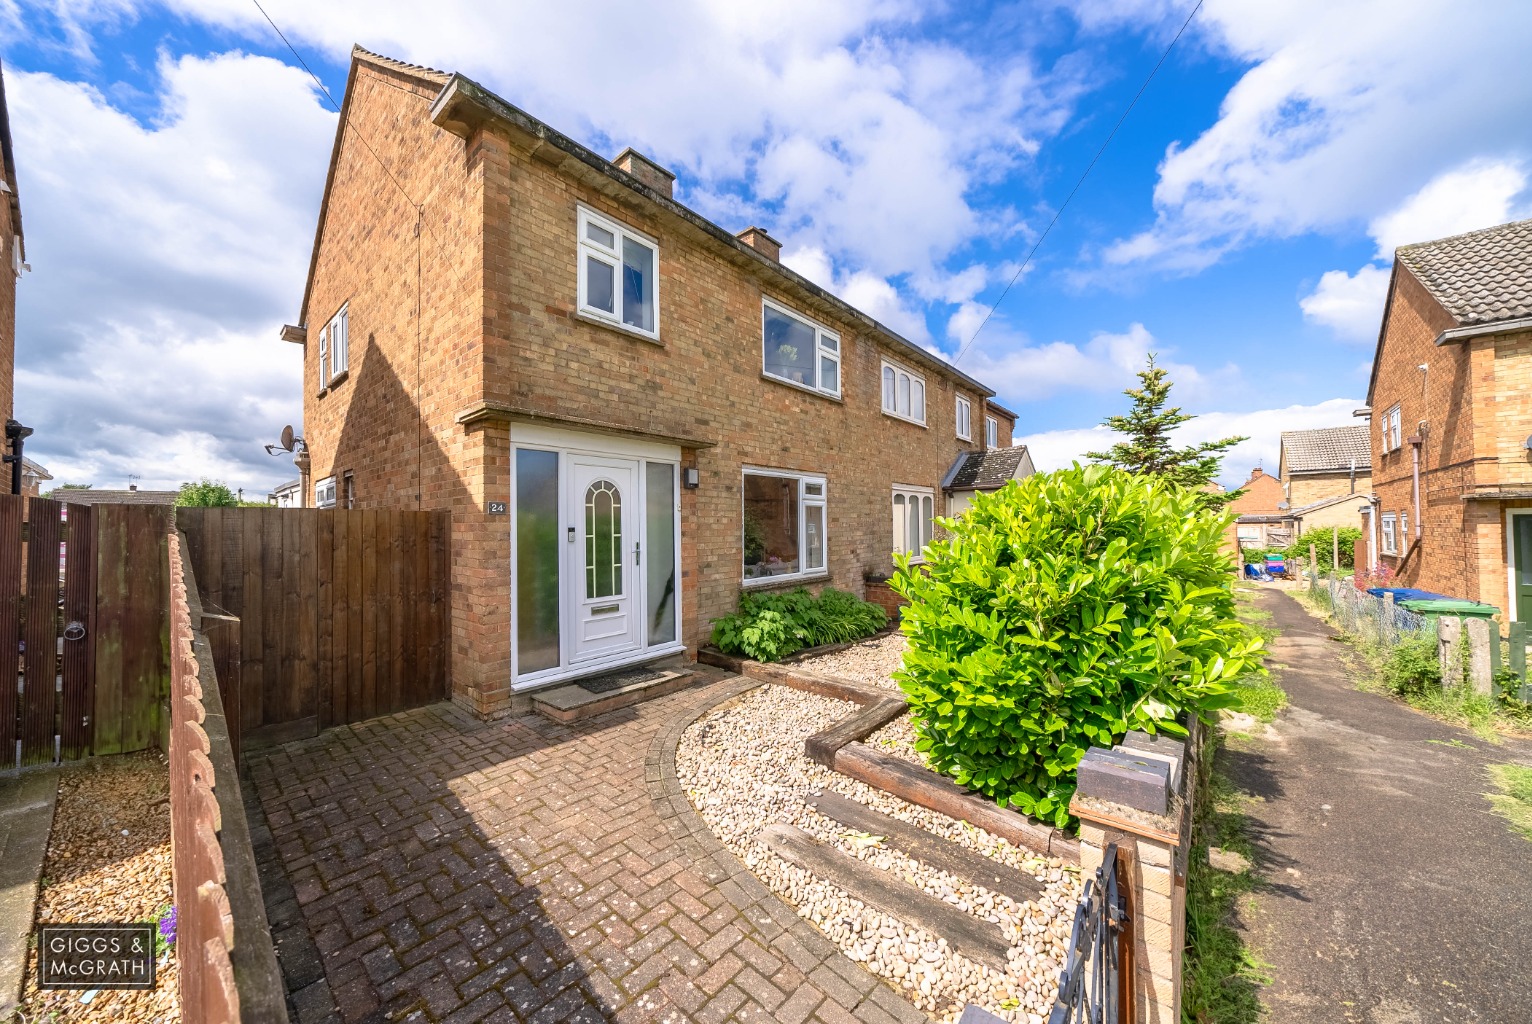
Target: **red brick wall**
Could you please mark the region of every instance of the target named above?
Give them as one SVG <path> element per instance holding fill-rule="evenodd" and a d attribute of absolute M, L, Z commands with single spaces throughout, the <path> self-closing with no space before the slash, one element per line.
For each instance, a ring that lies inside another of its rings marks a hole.
<path fill-rule="evenodd" d="M 1248 479 L 1239 489 L 1243 493 L 1228 505 L 1228 511 L 1236 516 L 1245 515 L 1273 515 L 1283 511 L 1278 507 L 1285 499 L 1283 487 L 1279 478 L 1265 473 L 1261 468 L 1255 468 Z M 1237 528 L 1232 524 L 1226 529 L 1224 543 L 1229 552 L 1233 552 L 1237 545 Z"/>
<path fill-rule="evenodd" d="M 11 196 L 0 194 L 0 423 L 14 416 L 14 378 L 15 310 L 17 279 L 13 271 L 14 231 Z"/>
<path fill-rule="evenodd" d="M 510 498 L 510 429 L 505 421 L 462 427 L 453 416 L 482 399 L 553 417 L 601 422 L 620 429 L 715 441 L 717 446 L 683 451 L 683 464 L 700 469 L 701 487 L 682 490 L 683 639 L 694 647 L 707 636 L 712 619 L 734 610 L 741 576 L 741 466 L 750 465 L 826 475 L 830 585 L 861 594 L 864 573 L 891 571 L 891 490 L 895 483 L 936 488 L 958 451 L 983 445 L 981 395 L 966 389 L 974 410 L 974 442 L 955 438 L 955 381 L 921 364 L 753 258 L 704 242 L 694 228 L 574 161 L 557 167 L 525 137 L 496 129 L 474 131 L 467 142 L 431 125 L 426 112 L 436 87 L 363 64 L 354 75 L 348 115 L 411 196 L 408 202 L 366 149 L 344 133 L 306 321 L 305 422 L 314 479 L 353 471 L 359 506 L 417 507 L 454 510 L 453 687 L 459 698 L 482 712 L 500 708 L 508 698 L 510 518 L 487 516 L 485 502 Z M 658 240 L 660 250 L 659 343 L 576 317 L 576 204 L 582 202 Z M 762 378 L 760 338 L 763 294 L 823 323 L 842 336 L 842 399 L 835 400 Z M 926 428 L 881 414 L 881 357 L 886 354 L 924 375 L 927 387 Z M 351 378 L 319 394 L 317 333 L 342 302 L 350 302 Z M 424 313 L 417 326 L 415 213 L 410 201 L 423 203 L 419 286 Z M 1000 416 L 1000 444 L 1011 443 L 1012 422 Z"/>

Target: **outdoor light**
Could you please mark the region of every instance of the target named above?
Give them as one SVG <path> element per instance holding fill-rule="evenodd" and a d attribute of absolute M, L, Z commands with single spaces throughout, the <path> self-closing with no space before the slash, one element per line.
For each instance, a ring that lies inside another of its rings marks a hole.
<path fill-rule="evenodd" d="M 686 488 L 693 489 L 699 487 L 700 481 L 700 473 L 698 468 L 694 467 L 688 467 L 683 470 L 683 483 Z M 1529 446 L 1532 446 L 1532 440 L 1529 440 Z"/>

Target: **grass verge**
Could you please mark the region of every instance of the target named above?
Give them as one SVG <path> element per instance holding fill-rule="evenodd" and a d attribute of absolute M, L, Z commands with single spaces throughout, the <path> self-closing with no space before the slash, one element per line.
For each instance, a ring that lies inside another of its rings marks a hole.
<path fill-rule="evenodd" d="M 1532 766 L 1521 764 L 1496 764 L 1488 766 L 1489 777 L 1498 792 L 1485 794 L 1495 811 L 1509 822 L 1513 830 L 1532 841 Z"/>
<path fill-rule="evenodd" d="M 1259 885 L 1248 866 L 1238 871 L 1222 870 L 1208 863 L 1208 848 L 1213 845 L 1243 858 L 1246 865 L 1253 863 L 1255 853 L 1244 809 L 1253 798 L 1239 791 L 1219 770 L 1216 761 L 1223 742 L 1215 738 L 1210 751 L 1212 766 L 1208 781 L 1207 797 L 1201 804 L 1188 873 L 1186 907 L 1186 945 L 1183 966 L 1182 1021 L 1191 1024 L 1253 1024 L 1262 1018 L 1259 989 L 1271 983 L 1270 968 L 1246 946 L 1238 925 L 1238 913 Z"/>

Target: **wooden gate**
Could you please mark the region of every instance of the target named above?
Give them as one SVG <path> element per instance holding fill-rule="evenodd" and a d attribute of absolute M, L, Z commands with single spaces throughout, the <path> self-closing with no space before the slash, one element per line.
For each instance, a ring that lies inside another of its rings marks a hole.
<path fill-rule="evenodd" d="M 448 698 L 448 552 L 451 513 L 422 511 L 249 508 L 182 508 L 177 516 L 206 613 L 226 613 L 229 617 L 208 633 L 217 661 L 229 649 L 238 665 L 219 666 L 221 679 L 230 679 L 224 703 L 232 724 L 237 711 L 241 746 L 269 744 Z"/>
<path fill-rule="evenodd" d="M 150 748 L 159 741 L 162 707 L 168 687 L 168 506 L 83 505 L 0 494 L 0 651 L 15 655 L 16 685 L 0 685 L 0 769 Z"/>

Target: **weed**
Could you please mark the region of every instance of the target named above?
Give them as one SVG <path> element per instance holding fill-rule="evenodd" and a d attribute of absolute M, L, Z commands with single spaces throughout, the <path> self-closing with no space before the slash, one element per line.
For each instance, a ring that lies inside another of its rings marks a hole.
<path fill-rule="evenodd" d="M 1513 830 L 1532 841 L 1532 765 L 1518 764 L 1497 764 L 1488 766 L 1489 778 L 1499 792 L 1486 795 L 1495 811 L 1509 822 Z"/>

